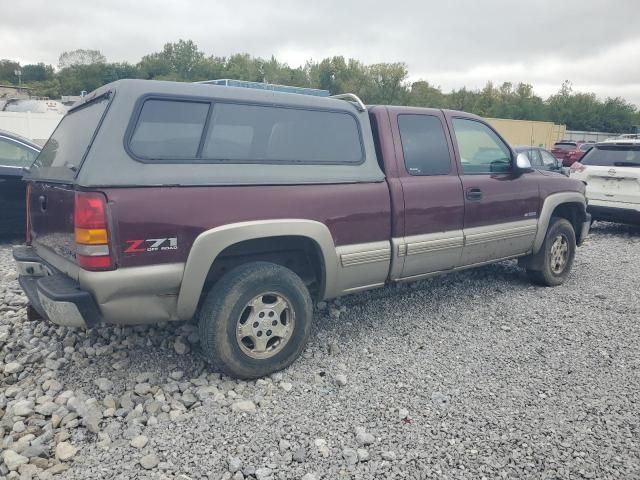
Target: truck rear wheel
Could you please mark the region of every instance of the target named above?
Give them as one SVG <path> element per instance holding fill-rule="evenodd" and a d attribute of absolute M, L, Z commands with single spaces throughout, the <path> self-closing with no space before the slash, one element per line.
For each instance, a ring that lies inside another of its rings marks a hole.
<path fill-rule="evenodd" d="M 527 269 L 527 273 L 529 277 L 534 283 L 545 286 L 556 286 L 564 283 L 571 270 L 575 255 L 576 249 L 576 239 L 573 227 L 569 221 L 563 218 L 553 217 L 550 223 L 544 242 L 538 255 L 542 255 L 540 269 Z"/>
<path fill-rule="evenodd" d="M 265 262 L 252 262 L 238 267 L 228 273 L 217 282 L 208 294 L 199 313 L 199 327 L 204 357 L 230 376 L 247 379 L 260 377 L 287 367 L 301 354 L 309 337 L 312 315 L 312 302 L 308 290 L 300 277 L 290 270 L 279 265 Z"/>

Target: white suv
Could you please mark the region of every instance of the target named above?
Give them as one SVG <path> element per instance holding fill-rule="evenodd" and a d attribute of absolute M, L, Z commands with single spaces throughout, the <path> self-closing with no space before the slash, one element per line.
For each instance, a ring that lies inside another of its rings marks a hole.
<path fill-rule="evenodd" d="M 596 144 L 579 162 L 575 162 L 571 167 L 570 176 L 582 180 L 587 184 L 586 195 L 589 203 L 588 208 L 594 220 L 606 220 L 627 223 L 640 224 L 640 139 L 618 138 Z"/>

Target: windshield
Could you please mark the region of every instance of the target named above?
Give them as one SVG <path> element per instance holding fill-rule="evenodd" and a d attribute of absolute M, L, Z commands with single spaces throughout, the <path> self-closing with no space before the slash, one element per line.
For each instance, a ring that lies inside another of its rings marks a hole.
<path fill-rule="evenodd" d="M 97 128 L 109 102 L 108 96 L 103 96 L 71 112 L 64 117 L 37 157 L 30 172 L 26 178 L 31 179 L 35 178 L 59 181 L 72 181 L 87 152 Z"/>
<path fill-rule="evenodd" d="M 625 167 L 640 167 L 640 145 L 629 146 L 629 145 L 609 145 L 605 146 L 597 146 L 593 148 L 585 155 L 581 161 L 583 165 L 601 166 L 612 167 L 610 166 Z"/>
<path fill-rule="evenodd" d="M 558 143 L 554 144 L 554 149 L 567 150 L 573 150 L 576 148 L 577 144 L 573 143 Z"/>

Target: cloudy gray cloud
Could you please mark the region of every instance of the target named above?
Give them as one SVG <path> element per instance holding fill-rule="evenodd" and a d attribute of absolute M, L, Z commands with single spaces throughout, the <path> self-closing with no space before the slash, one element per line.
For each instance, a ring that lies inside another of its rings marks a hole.
<path fill-rule="evenodd" d="M 310 58 L 319 59 L 331 55 L 353 56 L 367 63 L 401 61 L 407 62 L 412 79 L 422 78 L 448 89 L 465 86 L 478 89 L 488 81 L 525 81 L 533 84 L 537 93 L 545 96 L 558 90 L 563 80 L 570 79 L 577 90 L 594 91 L 602 96 L 622 96 L 640 105 L 640 30 L 635 19 L 638 7 L 637 0 L 617 0 L 610 2 L 591 0 L 541 0 L 526 2 L 515 0 L 452 0 L 445 2 L 410 0 L 392 2 L 373 0 L 276 1 L 253 0 L 227 1 L 168 0 L 113 0 L 108 2 L 23 0 L 4 10 L 0 25 L 0 57 L 18 59 L 23 62 L 42 61 L 55 64 L 61 51 L 79 48 L 100 49 L 110 61 L 137 62 L 142 55 L 161 49 L 164 43 L 182 38 L 194 40 L 208 54 L 223 56 L 240 52 L 267 57 L 273 55 L 295 66 Z"/>

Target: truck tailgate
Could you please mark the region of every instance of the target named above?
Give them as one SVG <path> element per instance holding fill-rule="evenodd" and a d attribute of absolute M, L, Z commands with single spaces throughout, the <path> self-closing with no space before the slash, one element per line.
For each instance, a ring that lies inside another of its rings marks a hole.
<path fill-rule="evenodd" d="M 53 184 L 41 182 L 31 182 L 29 188 L 28 219 L 32 243 L 39 251 L 43 246 L 56 254 L 75 263 L 74 218 L 74 197 L 75 193 L 71 185 Z"/>

